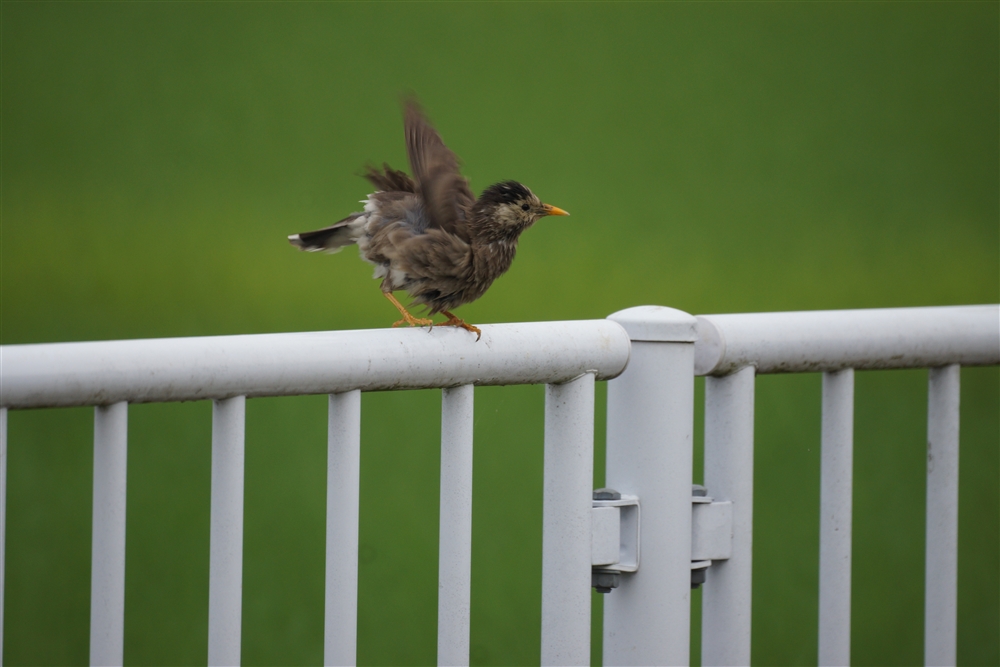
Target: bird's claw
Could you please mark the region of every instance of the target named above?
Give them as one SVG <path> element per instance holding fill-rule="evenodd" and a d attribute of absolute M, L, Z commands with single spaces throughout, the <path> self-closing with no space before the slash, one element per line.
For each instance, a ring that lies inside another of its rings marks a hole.
<path fill-rule="evenodd" d="M 437 326 L 453 326 L 462 328 L 477 335 L 477 343 L 481 338 L 481 330 L 475 326 L 467 323 L 453 315 L 446 321 Z"/>
<path fill-rule="evenodd" d="M 406 324 L 412 326 L 428 326 L 433 327 L 433 323 L 432 319 L 420 318 L 411 317 L 405 317 L 392 325 L 393 328 Z"/>

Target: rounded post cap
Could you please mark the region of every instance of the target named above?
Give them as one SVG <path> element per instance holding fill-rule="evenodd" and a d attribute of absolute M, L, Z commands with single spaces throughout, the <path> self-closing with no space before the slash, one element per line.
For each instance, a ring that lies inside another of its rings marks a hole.
<path fill-rule="evenodd" d="M 626 331 L 632 341 L 663 342 L 695 342 L 697 338 L 697 321 L 694 316 L 677 309 L 661 306 L 646 305 L 629 308 L 611 314 L 607 318 L 620 324 Z"/>

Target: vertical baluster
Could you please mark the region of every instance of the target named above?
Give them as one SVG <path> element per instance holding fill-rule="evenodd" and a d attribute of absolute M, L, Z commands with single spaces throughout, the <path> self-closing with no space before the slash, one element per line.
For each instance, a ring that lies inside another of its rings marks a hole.
<path fill-rule="evenodd" d="M 474 386 L 466 385 L 442 390 L 441 473 L 440 486 L 438 638 L 438 665 L 469 665 L 469 652 L 471 569 Z"/>
<path fill-rule="evenodd" d="M 957 364 L 929 370 L 928 424 L 925 607 L 925 665 L 954 665 L 956 660 L 958 512 L 960 368 Z"/>
<path fill-rule="evenodd" d="M 244 395 L 213 402 L 211 490 L 209 618 L 208 665 L 239 665 L 241 653 L 241 626 L 243 535 L 245 400 Z"/>
<path fill-rule="evenodd" d="M 731 559 L 713 562 L 708 572 L 702 595 L 702 665 L 749 665 L 751 653 L 752 543 L 753 529 L 754 409 L 755 368 L 747 367 L 725 377 L 707 377 L 705 388 L 705 484 L 710 495 L 717 501 L 733 501 L 733 538 Z"/>
<path fill-rule="evenodd" d="M 5 577 L 5 549 L 7 478 L 6 472 L 7 468 L 7 408 L 0 408 L 0 667 L 3 663 L 3 628 Z"/>
<path fill-rule="evenodd" d="M 823 373 L 821 443 L 819 618 L 818 656 L 820 665 L 841 666 L 850 665 L 851 579 L 853 460 L 854 380 L 854 369 Z"/>
<path fill-rule="evenodd" d="M 593 441 L 594 375 L 589 373 L 567 383 L 546 386 L 544 452 L 541 665 L 590 665 L 591 512 L 593 485 Z"/>
<path fill-rule="evenodd" d="M 121 665 L 123 661 L 126 503 L 127 453 L 127 424 L 128 406 L 125 401 L 106 406 L 95 407 L 93 491 L 92 568 L 90 647 L 90 664 L 95 665 Z"/>
<path fill-rule="evenodd" d="M 325 614 L 324 665 L 356 665 L 358 574 L 361 391 L 354 391 L 329 395 L 328 432 Z"/>

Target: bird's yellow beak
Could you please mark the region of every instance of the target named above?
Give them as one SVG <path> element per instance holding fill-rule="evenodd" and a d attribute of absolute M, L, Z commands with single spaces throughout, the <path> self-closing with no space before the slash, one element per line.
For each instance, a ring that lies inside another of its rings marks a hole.
<path fill-rule="evenodd" d="M 546 204 L 544 205 L 545 215 L 566 216 L 570 215 L 567 211 L 551 205 Z"/>

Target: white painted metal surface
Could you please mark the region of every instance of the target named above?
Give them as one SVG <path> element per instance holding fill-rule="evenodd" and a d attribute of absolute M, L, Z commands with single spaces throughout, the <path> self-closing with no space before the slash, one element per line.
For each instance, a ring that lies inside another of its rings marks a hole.
<path fill-rule="evenodd" d="M 622 375 L 608 387 L 607 485 L 639 500 L 618 515 L 620 531 L 637 537 L 620 585 L 604 601 L 604 665 L 688 663 L 691 558 L 714 555 L 703 594 L 702 657 L 704 665 L 750 663 L 754 378 L 757 373 L 823 371 L 820 664 L 847 664 L 850 657 L 850 555 L 853 368 L 950 367 L 931 370 L 929 410 L 926 664 L 953 664 L 955 657 L 955 588 L 957 562 L 958 365 L 1000 364 L 1000 306 L 693 316 L 669 308 L 641 307 L 615 313 L 609 321 L 489 325 L 479 343 L 455 329 L 360 331 L 0 347 L 0 541 L 5 527 L 6 408 L 99 405 L 95 422 L 95 516 L 93 630 L 110 627 L 109 642 L 93 641 L 93 662 L 121 662 L 122 623 L 101 597 L 117 599 L 118 565 L 102 571 L 124 547 L 126 402 L 214 399 L 213 428 L 209 642 L 209 664 L 239 664 L 240 647 L 245 396 L 330 393 L 325 648 L 326 665 L 356 662 L 358 494 L 360 455 L 360 391 L 442 387 L 441 558 L 439 564 L 439 664 L 468 664 L 471 542 L 472 385 L 546 383 L 542 585 L 542 664 L 589 665 L 590 570 L 596 542 L 592 541 L 593 407 L 595 381 Z M 713 533 L 710 545 L 693 544 L 691 497 L 693 385 L 693 374 L 706 375 L 705 482 L 712 496 L 733 513 L 731 553 L 724 552 L 725 540 Z M 105 516 L 120 496 L 121 515 Z M 614 548 L 602 548 L 597 560 L 608 561 Z M 642 544 L 635 521 L 642 507 Z"/>
<path fill-rule="evenodd" d="M 638 307 L 612 314 L 611 318 L 623 325 L 633 339 L 632 356 L 625 374 L 608 384 L 606 486 L 639 497 L 642 526 L 640 565 L 635 573 L 622 575 L 619 587 L 608 594 L 604 602 L 603 665 L 681 665 L 689 663 L 690 597 L 693 382 L 695 319 L 687 314 L 670 308 Z"/>
<path fill-rule="evenodd" d="M 710 497 L 692 498 L 692 546 L 691 561 L 700 561 L 725 562 L 732 557 L 733 503 L 729 501 L 716 501 Z"/>
<path fill-rule="evenodd" d="M 463 472 L 444 475 L 443 494 L 466 500 L 445 503 L 442 540 L 453 543 L 441 565 L 455 584 L 442 590 L 442 631 L 443 663 L 458 664 L 468 661 L 468 611 L 471 487 L 471 453 L 471 385 L 557 383 L 549 389 L 550 448 L 556 461 L 592 450 L 593 381 L 619 375 L 628 361 L 630 343 L 624 329 L 611 321 L 485 325 L 481 342 L 451 328 L 333 332 L 9 346 L 0 347 L 0 408 L 21 408 L 213 399 L 213 434 L 209 618 L 209 663 L 239 664 L 241 627 L 244 418 L 246 397 L 330 393 L 326 608 L 324 659 L 328 664 L 350 664 L 356 661 L 358 489 L 359 469 L 360 391 L 433 387 L 446 387 L 443 412 L 444 464 Z M 587 540 L 586 569 L 549 565 L 548 591 L 568 580 L 555 570 L 573 573 L 572 598 L 589 600 L 589 523 L 582 529 L 557 499 L 551 503 L 550 517 L 561 517 L 552 543 Z M 543 649 L 557 661 L 579 649 L 568 650 L 570 628 L 583 627 L 579 622 L 564 623 L 552 612 Z M 574 503 L 584 494 L 589 518 L 591 474 L 581 475 L 571 471 Z M 552 472 L 551 487 L 570 482 L 561 471 Z M 558 595 L 550 594 L 547 609 L 564 609 Z M 578 604 L 572 613 L 587 615 Z"/>
<path fill-rule="evenodd" d="M 940 469 L 928 466 L 927 602 L 925 658 L 928 664 L 954 664 L 957 533 L 957 447 L 958 365 L 995 365 L 1000 363 L 1000 305 L 954 307 L 712 315 L 698 317 L 695 373 L 710 376 L 706 381 L 706 485 L 713 496 L 726 498 L 730 484 L 744 500 L 735 497 L 733 558 L 711 566 L 703 593 L 702 658 L 705 664 L 748 664 L 750 657 L 750 530 L 752 525 L 753 373 L 825 371 L 822 445 L 820 617 L 820 664 L 850 664 L 850 589 L 853 397 L 853 369 L 911 368 L 955 365 L 952 370 L 932 369 L 929 419 L 929 440 L 945 462 Z M 745 373 L 741 400 L 725 397 L 726 385 Z M 728 576 L 742 562 L 745 568 L 735 589 Z M 729 481 L 721 474 L 739 476 Z"/>
<path fill-rule="evenodd" d="M 749 365 L 755 366 L 757 373 L 810 372 L 855 369 L 922 368 L 958 363 L 962 365 L 995 365 L 1000 357 L 1000 305 L 970 306 L 733 314 L 699 316 L 696 373 L 700 375 L 724 375 Z"/>
<path fill-rule="evenodd" d="M 442 390 L 441 462 L 440 493 L 438 604 L 438 665 L 445 666 L 469 665 L 471 575 L 474 386 L 469 385 Z"/>
<path fill-rule="evenodd" d="M 3 630 L 5 579 L 5 554 L 6 514 L 7 482 L 7 408 L 0 408 L 0 667 L 3 663 Z"/>
<path fill-rule="evenodd" d="M 634 572 L 638 569 L 641 546 L 639 497 L 628 494 L 620 494 L 620 498 L 595 500 L 592 504 L 592 565 L 607 567 L 601 568 L 620 572 Z"/>
<path fill-rule="evenodd" d="M 929 666 L 956 665 L 958 536 L 959 418 L 960 368 L 956 364 L 930 370 L 929 377 L 927 466 L 926 568 L 925 575 L 925 664 Z"/>
<path fill-rule="evenodd" d="M 134 403 L 268 396 L 336 393 L 358 389 L 362 391 L 479 385 L 562 383 L 590 371 L 601 381 L 617 375 L 626 366 L 630 341 L 620 326 L 609 320 L 484 325 L 480 342 L 463 330 L 450 327 L 369 330 L 3 346 L 0 406 L 20 408 L 107 404 L 125 400 Z"/>
<path fill-rule="evenodd" d="M 591 566 L 608 566 L 618 563 L 620 559 L 621 521 L 621 512 L 619 507 L 596 506 L 592 508 L 591 519 L 592 536 L 591 555 Z"/>
<path fill-rule="evenodd" d="M 752 547 L 753 535 L 754 407 L 755 372 L 749 365 L 729 376 L 705 378 L 705 453 L 704 484 L 715 501 L 732 501 L 733 525 L 731 556 L 726 561 L 713 562 L 707 574 L 708 579 L 702 593 L 702 661 L 703 665 L 732 666 L 750 665 L 751 652 Z"/>
<path fill-rule="evenodd" d="M 850 664 L 851 584 L 852 533 L 854 374 L 852 368 L 840 371 L 824 373 L 822 388 L 819 576 L 819 627 L 818 644 L 819 666 L 839 667 Z"/>
<path fill-rule="evenodd" d="M 241 647 L 243 532 L 244 471 L 245 451 L 245 396 L 213 401 L 210 538 L 208 662 L 210 666 L 240 665 Z"/>
<path fill-rule="evenodd" d="M 108 406 L 95 407 L 94 440 L 92 562 L 90 649 L 90 664 L 103 666 L 122 665 L 124 641 L 126 494 L 127 462 L 127 403 L 121 402 Z"/>
<path fill-rule="evenodd" d="M 542 586 L 541 666 L 577 666 L 590 664 L 591 594 L 591 516 L 593 481 L 594 389 L 594 373 L 586 373 L 566 383 L 547 385 L 545 397 Z"/>
<path fill-rule="evenodd" d="M 360 455 L 361 409 L 361 391 L 353 391 L 328 396 L 328 449 L 327 472 L 324 663 L 328 666 L 356 665 L 357 628 Z"/>

